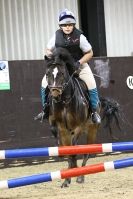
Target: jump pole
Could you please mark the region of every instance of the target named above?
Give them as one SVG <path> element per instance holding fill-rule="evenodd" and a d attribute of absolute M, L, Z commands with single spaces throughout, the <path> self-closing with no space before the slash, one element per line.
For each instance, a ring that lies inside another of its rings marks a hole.
<path fill-rule="evenodd" d="M 18 149 L 4 150 L 0 150 L 0 159 L 20 158 L 35 157 L 42 157 L 59 156 L 72 155 L 81 154 L 85 154 L 100 153 L 124 151 L 133 151 L 133 142 L 118 142 L 114 143 L 96 144 L 84 145 L 68 146 L 56 147 L 52 147 L 36 148 Z"/>
<path fill-rule="evenodd" d="M 133 158 L 130 158 L 126 159 L 116 160 L 114 161 L 101 163 L 87 166 L 76 168 L 69 169 L 65 170 L 57 171 L 48 173 L 40 174 L 18 178 L 8 180 L 0 181 L 0 189 L 12 188 L 24 186 L 29 185 L 46 182 L 51 181 L 52 181 L 55 179 L 62 179 L 74 177 L 82 175 L 92 174 L 100 172 L 104 172 L 110 170 L 120 169 L 122 168 L 129 167 L 133 166 Z"/>

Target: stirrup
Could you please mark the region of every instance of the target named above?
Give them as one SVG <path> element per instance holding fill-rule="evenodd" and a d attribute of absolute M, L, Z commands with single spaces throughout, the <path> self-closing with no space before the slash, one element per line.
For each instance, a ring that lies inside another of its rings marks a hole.
<path fill-rule="evenodd" d="M 38 114 L 38 115 L 34 117 L 34 120 L 40 120 L 40 122 L 43 122 L 45 113 L 44 112 L 43 110 L 42 112 Z"/>
<path fill-rule="evenodd" d="M 96 112 L 92 112 L 91 117 L 93 123 L 97 124 L 101 124 L 101 119 L 100 115 Z"/>

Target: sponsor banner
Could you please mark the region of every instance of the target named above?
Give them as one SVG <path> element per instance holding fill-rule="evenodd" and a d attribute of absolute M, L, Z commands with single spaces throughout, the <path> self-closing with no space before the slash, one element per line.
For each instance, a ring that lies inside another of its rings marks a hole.
<path fill-rule="evenodd" d="M 8 61 L 0 61 L 0 90 L 10 90 L 10 85 L 9 72 Z"/>

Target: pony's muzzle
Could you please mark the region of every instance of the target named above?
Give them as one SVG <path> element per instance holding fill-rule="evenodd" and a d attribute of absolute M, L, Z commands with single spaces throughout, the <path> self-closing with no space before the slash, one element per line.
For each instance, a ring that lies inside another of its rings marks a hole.
<path fill-rule="evenodd" d="M 62 94 L 62 88 L 53 88 L 55 87 L 51 88 L 50 89 L 51 96 L 56 97 L 54 98 L 61 96 Z"/>

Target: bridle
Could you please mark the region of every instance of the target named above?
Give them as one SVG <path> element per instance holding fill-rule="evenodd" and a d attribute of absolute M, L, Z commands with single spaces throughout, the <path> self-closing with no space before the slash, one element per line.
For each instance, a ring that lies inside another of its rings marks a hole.
<path fill-rule="evenodd" d="M 48 85 L 48 87 L 50 91 L 50 93 L 54 92 L 54 91 L 58 93 L 57 97 L 56 98 L 51 95 L 52 97 L 52 101 L 53 99 L 54 103 L 57 103 L 62 102 L 64 104 L 69 104 L 72 100 L 75 94 L 75 90 L 73 93 L 73 94 L 70 98 L 66 100 L 62 100 L 62 95 L 64 92 L 68 87 L 70 82 L 71 82 L 74 75 L 74 71 L 71 76 L 70 74 L 70 76 L 67 82 L 63 83 L 62 86 L 58 86 Z M 55 65 L 55 64 L 56 63 L 52 64 Z"/>

